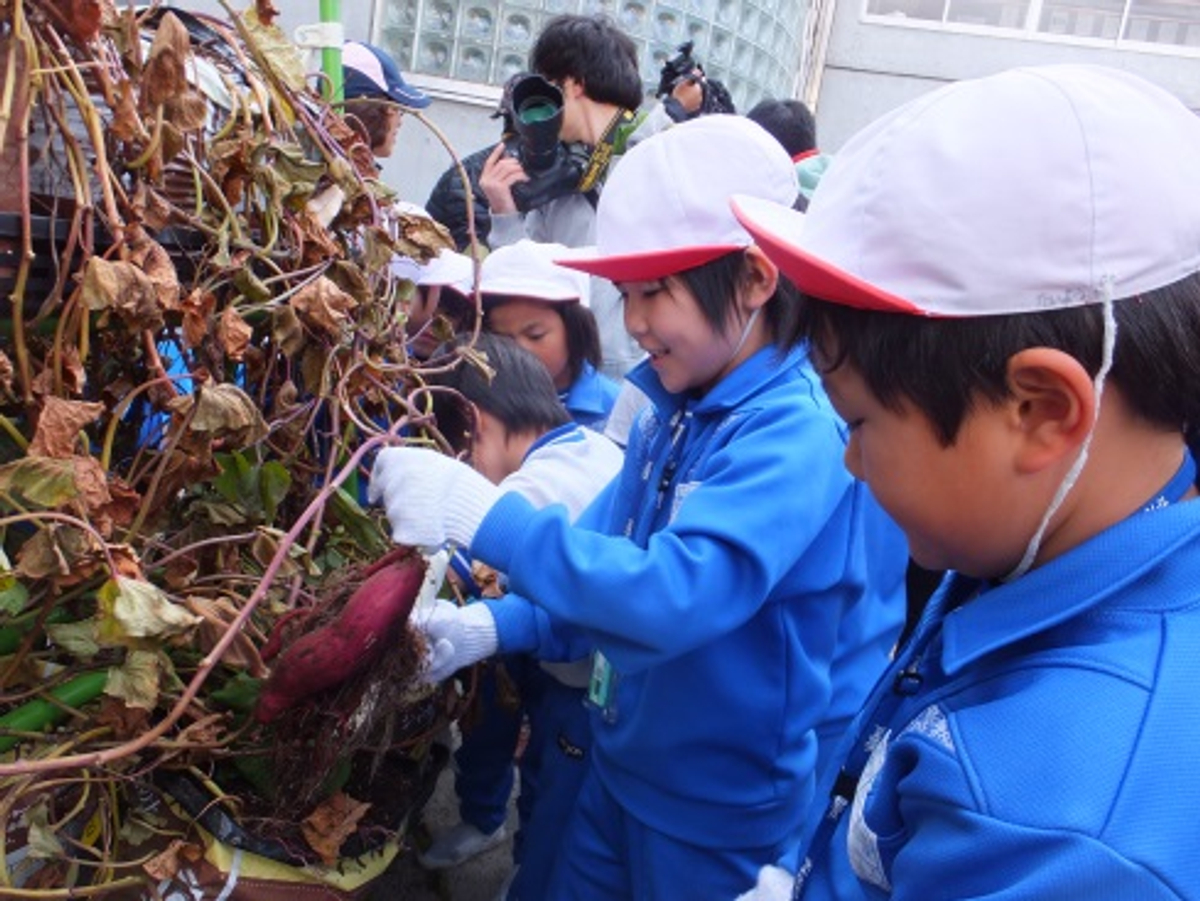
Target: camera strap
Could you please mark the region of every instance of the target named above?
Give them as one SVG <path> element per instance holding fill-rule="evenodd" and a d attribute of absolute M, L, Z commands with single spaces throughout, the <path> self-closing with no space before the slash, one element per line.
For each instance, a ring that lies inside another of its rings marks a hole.
<path fill-rule="evenodd" d="M 623 152 L 625 143 L 632 130 L 628 126 L 633 125 L 637 119 L 638 113 L 630 110 L 621 110 L 615 115 L 591 154 L 577 190 L 583 194 L 597 188 L 603 180 L 613 157 Z"/>

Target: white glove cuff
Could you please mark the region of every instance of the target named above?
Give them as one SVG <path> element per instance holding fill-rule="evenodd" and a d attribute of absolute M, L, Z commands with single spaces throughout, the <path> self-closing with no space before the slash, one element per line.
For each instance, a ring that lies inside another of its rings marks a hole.
<path fill-rule="evenodd" d="M 498 638 L 495 618 L 485 603 L 472 603 L 460 609 L 460 621 L 462 632 L 456 651 L 460 659 L 469 661 L 473 663 L 495 654 L 498 649 Z"/>
<path fill-rule="evenodd" d="M 451 496 L 454 500 L 443 513 L 447 538 L 464 549 L 469 549 L 482 520 L 501 495 L 500 489 L 480 475 L 468 470 L 463 477 L 472 477 L 469 490 L 454 492 Z"/>

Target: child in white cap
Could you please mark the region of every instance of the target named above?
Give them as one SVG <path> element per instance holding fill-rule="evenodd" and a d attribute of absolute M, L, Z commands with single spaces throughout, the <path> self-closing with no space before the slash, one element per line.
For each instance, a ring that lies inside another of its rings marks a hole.
<path fill-rule="evenodd" d="M 438 346 L 460 331 L 472 331 L 476 318 L 476 309 L 473 286 L 476 265 L 469 256 L 444 248 L 433 258 L 423 265 L 416 264 L 410 272 L 400 272 L 393 261 L 393 273 L 411 279 L 415 284 L 416 290 L 410 301 L 404 328 L 409 341 L 409 353 L 419 360 L 427 360 Z"/>
<path fill-rule="evenodd" d="M 555 261 L 572 253 L 564 245 L 523 240 L 494 250 L 483 259 L 480 287 L 484 310 L 484 328 L 512 338 L 544 362 L 566 407 L 577 423 L 602 432 L 619 390 L 619 384 L 598 372 L 601 361 L 600 340 L 596 322 L 588 306 L 589 281 L 584 275 L 559 266 Z"/>
<path fill-rule="evenodd" d="M 549 822 L 560 821 L 573 805 L 584 760 L 561 754 L 557 749 L 566 741 L 586 749 L 589 733 L 583 695 L 588 675 L 586 656 L 576 664 L 541 664 L 526 654 L 509 654 L 502 659 L 505 672 L 519 693 L 518 706 L 497 701 L 497 674 L 489 667 L 475 672 L 474 686 L 481 710 L 464 726 L 461 746 L 455 752 L 455 787 L 462 819 L 418 855 L 421 865 L 433 869 L 449 868 L 502 842 L 507 836 L 505 822 L 514 781 L 513 769 L 523 713 L 530 725 L 520 759 L 520 793 L 517 806 L 523 826 L 514 843 L 514 862 L 519 866 L 526 857 L 527 824 L 533 810 Z M 471 466 L 506 491 L 518 491 L 534 505 L 563 504 L 573 519 L 586 507 L 622 467 L 621 448 L 601 434 L 573 422 L 558 397 L 545 367 L 535 356 L 505 336 L 485 332 L 477 336 L 459 335 L 454 345 L 470 345 L 487 360 L 490 373 L 468 364 L 431 375 L 429 383 L 456 393 L 434 392 L 432 405 L 439 429 L 461 450 L 469 450 Z M 526 876 L 531 879 L 548 861 L 535 859 Z M 559 765 L 555 771 L 541 765 L 544 760 Z"/>
<path fill-rule="evenodd" d="M 1200 773 L 1188 760 L 1200 741 L 1200 521 L 1195 462 L 1184 437 L 1200 420 L 1200 119 L 1166 92 L 1130 74 L 1098 67 L 1053 66 L 1020 69 L 939 89 L 882 118 L 842 147 L 804 217 L 754 198 L 737 198 L 738 214 L 766 252 L 808 297 L 802 325 L 832 401 L 854 430 L 845 460 L 905 529 L 918 562 L 954 570 L 870 699 L 809 814 L 805 854 L 787 866 L 802 873 L 794 896 L 806 899 L 1085 898 L 1200 899 L 1195 811 L 1200 803 Z M 756 898 L 793 898 L 791 882 L 768 870 Z"/>
<path fill-rule="evenodd" d="M 625 324 L 649 357 L 629 376 L 652 400 L 631 434 L 621 474 L 572 527 L 561 509 L 536 510 L 517 494 L 501 492 L 454 459 L 417 448 L 386 448 L 375 463 L 371 496 L 384 502 L 396 541 L 424 546 L 450 540 L 508 575 L 514 595 L 500 602 L 438 607 L 426 628 L 430 640 L 455 648 L 433 679 L 497 650 L 532 650 L 545 660 L 586 646 L 595 649 L 589 695 L 593 733 L 586 775 L 570 815 L 539 833 L 556 839 L 553 869 L 536 897 L 567 899 L 731 898 L 753 886 L 759 867 L 795 852 L 818 766 L 818 728 L 841 729 L 884 667 L 902 619 L 906 549 L 895 528 L 842 466 L 843 433 L 796 338 L 796 299 L 730 212 L 728 197 L 738 191 L 789 205 L 797 195 L 795 168 L 776 140 L 743 117 L 712 115 L 675 126 L 633 148 L 612 175 L 598 206 L 597 251 L 568 265 L 614 280 L 623 294 Z"/>
<path fill-rule="evenodd" d="M 619 392 L 619 385 L 598 371 L 600 360 L 599 333 L 587 303 L 590 280 L 581 273 L 558 265 L 554 260 L 572 254 L 564 245 L 523 240 L 488 253 L 481 264 L 480 281 L 485 331 L 510 338 L 541 361 L 559 393 L 561 403 L 577 424 L 602 433 Z M 528 712 L 532 728 L 539 728 L 536 719 L 554 722 L 547 739 L 587 747 L 586 722 L 576 690 L 587 681 L 577 667 L 550 674 L 525 655 L 510 654 L 504 657 L 505 669 L 522 700 L 518 705 L 497 702 L 496 677 L 490 669 L 479 677 L 480 711 L 455 754 L 460 821 L 434 840 L 418 859 L 428 869 L 447 869 L 495 846 L 506 838 L 505 822 L 514 781 L 514 756 L 520 739 L 523 715 Z M 523 823 L 533 805 L 539 734 L 522 761 L 521 811 Z M 515 845 L 517 862 L 523 858 L 528 832 L 526 827 Z M 557 816 L 572 803 L 574 792 L 558 795 L 566 799 Z M 553 706 L 563 712 L 545 716 L 545 708 Z M 578 757 L 568 768 L 580 770 Z M 581 729 L 573 724 L 583 718 Z"/>

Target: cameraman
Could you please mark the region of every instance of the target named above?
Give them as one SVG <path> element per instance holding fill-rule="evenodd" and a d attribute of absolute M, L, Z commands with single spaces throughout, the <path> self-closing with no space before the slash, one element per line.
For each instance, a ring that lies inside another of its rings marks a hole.
<path fill-rule="evenodd" d="M 452 164 L 441 174 L 431 191 L 424 207 L 434 219 L 447 227 L 459 251 L 466 252 L 470 246 L 471 218 L 468 214 L 467 195 L 458 166 Z M 488 199 L 479 184 L 480 174 L 494 147 L 490 144 L 461 158 L 461 164 L 471 186 L 473 222 L 477 240 L 482 244 L 487 244 L 491 227 L 491 217 Z M 525 72 L 519 72 L 507 78 L 498 105 L 490 117 L 501 120 L 501 141 L 509 141 L 514 133 L 512 94 L 514 86 L 530 74 Z"/>
<path fill-rule="evenodd" d="M 702 66 L 692 55 L 694 42 L 688 41 L 678 47 L 676 55 L 665 62 L 660 72 L 660 82 L 656 93 L 668 115 L 675 121 L 683 121 L 700 115 L 718 113 L 736 114 L 736 107 L 725 85 L 718 80 L 708 78 Z"/>
<path fill-rule="evenodd" d="M 607 17 L 566 14 L 550 19 L 537 39 L 530 55 L 530 69 L 561 90 L 563 111 L 558 137 L 562 143 L 590 147 L 576 190 L 521 213 L 513 196 L 513 186 L 530 180 L 528 171 L 503 143 L 496 147 L 484 165 L 478 182 L 488 201 L 492 219 L 489 243 L 493 248 L 513 243 L 522 238 L 580 247 L 594 244 L 595 204 L 610 169 L 631 145 L 669 125 L 673 121 L 661 105 L 639 112 L 643 97 L 635 43 Z M 624 328 L 622 309 L 615 288 L 605 280 L 593 279 L 591 307 L 600 329 L 604 373 L 618 379 L 643 356 Z"/>

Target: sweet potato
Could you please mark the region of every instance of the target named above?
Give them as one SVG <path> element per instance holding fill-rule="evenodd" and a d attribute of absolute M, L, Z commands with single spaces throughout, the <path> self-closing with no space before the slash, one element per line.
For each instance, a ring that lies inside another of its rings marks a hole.
<path fill-rule="evenodd" d="M 407 618 L 422 586 L 425 574 L 425 561 L 414 549 L 403 549 L 391 553 L 367 570 L 366 577 L 353 592 L 336 617 L 288 645 L 272 666 L 272 673 L 263 686 L 255 711 L 258 722 L 269 723 L 282 712 L 312 694 L 335 686 L 364 671 L 378 659 Z"/>

